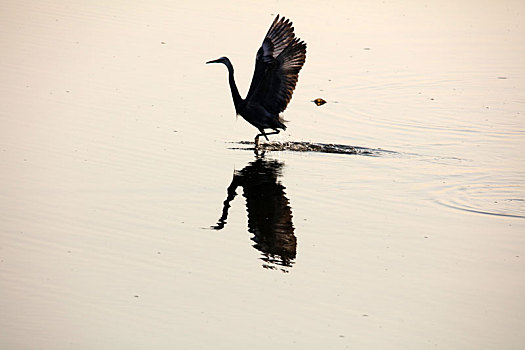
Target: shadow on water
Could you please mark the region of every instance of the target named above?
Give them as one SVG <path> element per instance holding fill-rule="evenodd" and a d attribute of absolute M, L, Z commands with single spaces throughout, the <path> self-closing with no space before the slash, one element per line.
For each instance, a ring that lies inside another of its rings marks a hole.
<path fill-rule="evenodd" d="M 380 149 L 374 149 L 362 147 L 339 144 L 327 144 L 323 143 L 301 142 L 293 141 L 279 142 L 277 141 L 261 143 L 257 149 L 254 148 L 254 143 L 249 141 L 242 141 L 234 143 L 240 146 L 235 147 L 231 147 L 231 149 L 247 150 L 253 150 L 264 154 L 265 152 L 278 151 L 308 152 L 327 153 L 372 156 L 378 156 L 386 154 L 397 154 L 397 152 Z"/>
<path fill-rule="evenodd" d="M 234 173 L 231 183 L 227 189 L 227 196 L 223 206 L 222 215 L 213 229 L 220 230 L 224 228 L 227 222 L 228 212 L 230 204 L 237 195 L 236 191 L 238 187 L 242 187 L 246 203 L 248 218 L 248 231 L 254 235 L 251 239 L 256 243 L 252 246 L 262 252 L 263 267 L 270 269 L 280 269 L 284 272 L 293 265 L 296 254 L 297 240 L 294 233 L 294 227 L 292 221 L 292 213 L 288 199 L 285 195 L 285 188 L 278 179 L 282 176 L 283 163 L 279 161 L 262 157 L 256 157 L 256 159 L 248 164 L 241 170 Z"/>

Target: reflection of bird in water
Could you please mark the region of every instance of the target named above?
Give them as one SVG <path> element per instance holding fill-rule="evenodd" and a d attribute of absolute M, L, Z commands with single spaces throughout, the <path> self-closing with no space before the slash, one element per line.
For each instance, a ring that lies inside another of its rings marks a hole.
<path fill-rule="evenodd" d="M 245 100 L 241 98 L 234 79 L 234 70 L 230 61 L 226 56 L 206 63 L 221 63 L 226 65 L 229 73 L 229 82 L 236 112 L 261 132 L 255 138 L 255 145 L 258 146 L 259 137 L 263 136 L 268 140 L 267 135 L 278 134 L 280 129 L 287 129 L 278 114 L 285 110 L 291 98 L 297 82 L 299 73 L 305 61 L 306 55 L 306 44 L 295 37 L 294 30 L 291 22 L 283 17 L 279 20 L 278 14 L 264 39 L 262 44 L 257 53 L 255 69 L 250 87 Z M 265 133 L 264 129 L 272 129 L 273 132 Z"/>
<path fill-rule="evenodd" d="M 233 179 L 227 190 L 228 195 L 224 203 L 222 215 L 214 229 L 219 230 L 225 226 L 231 201 L 236 197 L 236 190 L 239 186 L 243 188 L 243 194 L 246 199 L 246 204 L 248 215 L 248 231 L 253 234 L 254 247 L 262 252 L 264 256 L 262 260 L 266 262 L 263 266 L 267 268 L 276 268 L 276 265 L 291 267 L 296 256 L 297 241 L 294 232 L 291 210 L 288 199 L 285 195 L 285 187 L 277 180 L 282 174 L 283 163 L 276 160 L 266 160 L 262 158 L 258 158 L 239 171 L 234 173 Z"/>

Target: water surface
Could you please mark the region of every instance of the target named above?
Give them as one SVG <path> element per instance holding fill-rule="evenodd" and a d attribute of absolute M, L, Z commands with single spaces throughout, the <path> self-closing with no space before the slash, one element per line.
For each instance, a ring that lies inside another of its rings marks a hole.
<path fill-rule="evenodd" d="M 525 345 L 525 308 L 525 164 L 523 156 L 525 127 L 525 8 L 520 1 L 473 3 L 464 0 L 429 3 L 351 2 L 224 3 L 208 2 L 46 2 L 20 1 L 0 4 L 2 21 L 0 71 L 1 132 L 0 248 L 0 344 L 9 349 L 221 348 L 346 349 L 522 349 Z M 294 147 L 271 149 L 256 156 L 250 147 L 257 130 L 235 116 L 224 67 L 205 65 L 206 61 L 226 55 L 232 60 L 241 95 L 247 92 L 258 46 L 277 12 L 293 19 L 298 36 L 308 43 L 307 61 L 286 114 L 288 129 L 270 140 L 283 145 L 339 145 L 343 153 L 299 152 Z M 324 98 L 328 103 L 316 107 L 314 98 Z"/>

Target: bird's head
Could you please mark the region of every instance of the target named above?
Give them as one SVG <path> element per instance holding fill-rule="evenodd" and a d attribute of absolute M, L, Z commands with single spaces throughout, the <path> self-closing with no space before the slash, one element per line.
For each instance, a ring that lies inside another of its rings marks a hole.
<path fill-rule="evenodd" d="M 206 62 L 207 64 L 212 63 L 221 63 L 226 65 L 231 64 L 228 58 L 226 57 L 220 57 L 218 59 Z"/>

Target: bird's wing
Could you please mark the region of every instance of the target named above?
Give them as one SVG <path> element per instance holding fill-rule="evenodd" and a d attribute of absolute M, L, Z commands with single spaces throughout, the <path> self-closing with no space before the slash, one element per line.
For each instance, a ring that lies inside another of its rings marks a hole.
<path fill-rule="evenodd" d="M 294 36 L 294 29 L 291 22 L 283 17 L 280 20 L 278 14 L 263 41 L 262 45 L 257 53 L 255 69 L 251 84 L 246 98 L 247 102 L 254 102 L 263 105 L 267 110 L 273 114 L 277 114 L 285 110 L 291 98 L 297 82 L 299 72 L 305 62 L 306 54 L 306 44 Z"/>

